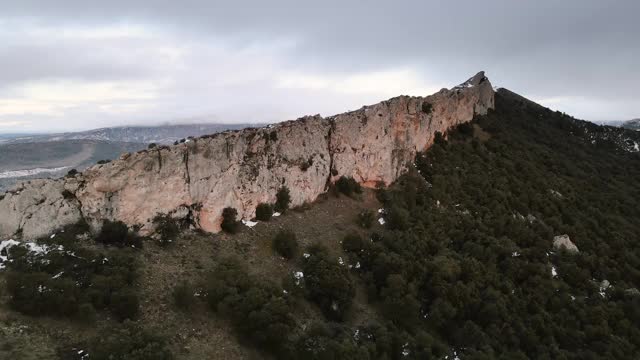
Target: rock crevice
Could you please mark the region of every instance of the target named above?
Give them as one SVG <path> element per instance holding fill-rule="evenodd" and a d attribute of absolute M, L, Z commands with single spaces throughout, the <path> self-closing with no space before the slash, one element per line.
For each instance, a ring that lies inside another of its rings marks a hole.
<path fill-rule="evenodd" d="M 238 208 L 239 216 L 245 219 L 253 218 L 258 203 L 274 203 L 277 191 L 283 186 L 289 187 L 293 206 L 313 201 L 341 176 L 349 176 L 365 186 L 374 187 L 379 183 L 390 184 L 408 169 L 417 152 L 427 149 L 433 142 L 437 132 L 445 133 L 449 128 L 468 121 L 494 107 L 494 93 L 490 83 L 482 71 L 464 83 L 449 90 L 445 89 L 426 97 L 401 96 L 353 111 L 326 118 L 314 115 L 265 127 L 223 132 L 194 139 L 169 147 L 135 153 L 106 164 L 96 165 L 73 177 L 54 180 L 38 180 L 20 184 L 21 191 L 7 193 L 0 201 L 0 238 L 12 236 L 21 228 L 25 239 L 42 236 L 83 217 L 97 228 L 105 219 L 122 221 L 131 226 L 139 226 L 143 234 L 153 231 L 153 218 L 159 214 L 174 214 L 184 206 L 194 209 L 190 215 L 203 231 L 218 232 L 223 207 Z M 72 194 L 78 201 L 61 196 L 64 190 Z M 46 199 L 44 203 L 38 204 L 36 199 Z M 30 216 L 30 220 L 22 224 L 22 219 Z"/>

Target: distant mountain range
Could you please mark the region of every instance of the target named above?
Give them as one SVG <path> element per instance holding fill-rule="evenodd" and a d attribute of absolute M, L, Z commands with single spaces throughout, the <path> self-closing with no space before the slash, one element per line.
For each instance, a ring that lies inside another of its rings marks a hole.
<path fill-rule="evenodd" d="M 78 140 L 91 140 L 134 143 L 148 143 L 169 144 L 184 138 L 191 136 L 195 137 L 219 132 L 229 130 L 240 129 L 253 126 L 261 126 L 265 124 L 193 124 L 150 126 L 131 126 L 103 128 L 79 132 L 58 133 L 54 134 L 24 135 L 19 134 L 0 136 L 0 144 L 15 143 L 48 142 L 55 141 Z"/>
<path fill-rule="evenodd" d="M 605 125 L 617 127 L 621 127 L 633 130 L 640 130 L 640 118 L 635 118 L 637 119 L 627 120 L 617 120 L 603 121 L 595 122 L 600 125 Z"/>
<path fill-rule="evenodd" d="M 0 191 L 6 190 L 19 181 L 33 178 L 52 177 L 58 177 L 64 175 L 71 169 L 83 170 L 101 160 L 108 160 L 117 158 L 121 153 L 137 151 L 146 148 L 150 143 L 169 144 L 191 136 L 195 137 L 224 131 L 264 125 L 246 124 L 185 124 L 187 125 L 133 126 L 104 128 L 80 132 L 75 132 L 52 134 L 0 134 Z"/>
<path fill-rule="evenodd" d="M 635 119 L 623 122 L 621 126 L 628 129 L 635 130 L 640 130 L 640 118 L 636 118 L 638 119 Z"/>

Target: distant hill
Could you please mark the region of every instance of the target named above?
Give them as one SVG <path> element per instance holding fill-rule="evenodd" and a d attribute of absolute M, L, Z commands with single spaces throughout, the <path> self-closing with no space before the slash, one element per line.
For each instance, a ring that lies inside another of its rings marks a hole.
<path fill-rule="evenodd" d="M 122 153 L 136 151 L 146 148 L 148 144 L 138 143 L 101 141 L 97 140 L 64 140 L 62 141 L 49 141 L 34 143 L 10 143 L 0 144 L 0 191 L 7 189 L 18 181 L 32 178 L 53 177 L 58 177 L 63 175 L 73 168 L 81 170 L 101 160 L 115 159 Z"/>
<path fill-rule="evenodd" d="M 118 158 L 121 153 L 137 151 L 146 148 L 150 143 L 165 144 L 170 144 L 188 137 L 197 137 L 227 130 L 241 129 L 252 126 L 251 124 L 185 124 L 183 125 L 144 126 L 131 126 L 95 129 L 87 131 L 52 134 L 0 134 L 0 191 L 6 190 L 18 181 L 32 178 L 57 177 L 64 175 L 72 168 L 82 170 L 98 161 Z"/>
<path fill-rule="evenodd" d="M 640 130 L 640 118 L 639 118 L 627 121 L 625 121 L 622 125 L 622 127 L 633 130 Z"/>
<path fill-rule="evenodd" d="M 229 130 L 240 129 L 257 125 L 245 123 L 246 124 L 190 124 L 174 125 L 152 126 L 131 126 L 104 128 L 80 132 L 73 132 L 42 135 L 14 135 L 9 139 L 4 139 L 0 135 L 0 143 L 17 143 L 40 142 L 62 141 L 69 140 L 95 140 L 116 142 L 169 144 L 184 138 L 191 136 L 195 137 L 219 132 Z"/>

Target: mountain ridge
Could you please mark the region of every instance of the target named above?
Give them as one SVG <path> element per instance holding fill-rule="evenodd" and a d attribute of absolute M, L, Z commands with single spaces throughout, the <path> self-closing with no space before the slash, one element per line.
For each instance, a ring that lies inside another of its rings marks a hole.
<path fill-rule="evenodd" d="M 97 229 L 104 220 L 118 220 L 139 228 L 142 234 L 153 232 L 153 218 L 161 214 L 190 219 L 195 227 L 210 232 L 219 231 L 222 208 L 235 207 L 243 220 L 252 218 L 259 203 L 273 203 L 278 190 L 283 186 L 290 188 L 293 207 L 313 201 L 341 176 L 352 177 L 361 184 L 372 188 L 379 183 L 390 184 L 408 169 L 418 151 L 426 150 L 433 142 L 437 133 L 445 133 L 449 128 L 471 120 L 493 108 L 494 94 L 490 81 L 480 72 L 459 86 L 424 97 L 400 96 L 353 111 L 325 118 L 315 115 L 264 127 L 227 131 L 194 139 L 174 146 L 162 146 L 122 156 L 116 161 L 91 167 L 81 174 L 58 180 L 35 180 L 21 185 L 4 195 L 0 201 L 0 236 L 12 236 L 19 233 L 26 238 L 38 237 L 83 218 Z M 33 206 L 39 203 L 48 206 Z"/>
<path fill-rule="evenodd" d="M 242 123 L 236 124 L 214 123 L 196 123 L 192 124 L 180 124 L 168 125 L 146 126 L 142 125 L 106 127 L 76 132 L 66 132 L 49 134 L 21 135 L 17 134 L 8 139 L 4 139 L 0 138 L 0 144 L 26 143 L 60 141 L 67 140 L 96 140 L 118 142 L 147 143 L 170 144 L 181 139 L 189 137 L 196 137 L 227 130 L 231 130 L 254 126 L 261 126 L 264 124 L 256 124 Z"/>

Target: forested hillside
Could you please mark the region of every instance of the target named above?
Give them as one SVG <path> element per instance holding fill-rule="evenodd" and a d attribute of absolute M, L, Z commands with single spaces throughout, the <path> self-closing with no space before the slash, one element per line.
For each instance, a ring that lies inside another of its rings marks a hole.
<path fill-rule="evenodd" d="M 281 189 L 277 204 L 260 204 L 257 222 L 238 223 L 235 209 L 225 209 L 224 234 L 206 235 L 188 230 L 188 224 L 177 223 L 169 217 L 158 217 L 159 234 L 141 239 L 118 223 L 111 223 L 99 234 L 88 236 L 83 223 L 31 245 L 4 245 L 0 315 L 0 354 L 26 355 L 25 337 L 43 339 L 33 350 L 42 358 L 83 359 L 183 359 L 216 358 L 340 359 L 628 359 L 640 358 L 640 154 L 634 149 L 640 134 L 634 131 L 596 126 L 544 108 L 504 89 L 496 93 L 496 110 L 439 137 L 427 152 L 419 155 L 411 171 L 387 189 L 363 190 L 350 178 L 341 178 L 326 197 L 297 209 L 288 209 L 288 189 Z"/>

